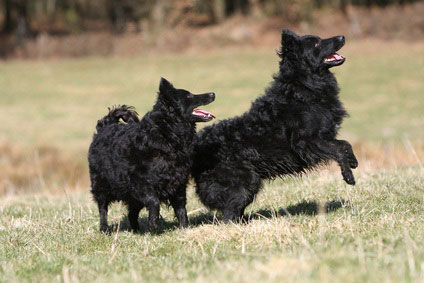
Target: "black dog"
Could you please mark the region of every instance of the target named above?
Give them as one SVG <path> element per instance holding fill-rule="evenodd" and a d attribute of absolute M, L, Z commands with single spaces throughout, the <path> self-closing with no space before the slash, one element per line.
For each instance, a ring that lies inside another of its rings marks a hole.
<path fill-rule="evenodd" d="M 193 142 L 195 135 L 195 123 L 209 121 L 214 118 L 213 114 L 194 108 L 211 103 L 215 97 L 215 93 L 209 93 L 194 95 L 186 90 L 176 89 L 166 80 L 162 78 L 160 84 L 157 101 L 152 110 L 139 121 L 133 108 L 124 105 L 120 107 L 110 110 L 109 114 L 97 122 L 97 132 L 94 136 L 88 155 L 92 193 L 98 205 L 100 214 L 100 230 L 106 232 L 108 228 L 107 221 L 108 205 L 114 201 L 122 201 L 128 205 L 128 217 L 133 230 L 139 230 L 138 219 L 139 211 L 145 206 L 149 212 L 148 223 L 151 230 L 157 229 L 159 217 L 160 202 L 171 203 L 181 227 L 186 227 L 188 223 L 186 208 L 186 188 L 192 164 Z M 127 124 L 119 124 L 120 118 L 127 122 L 132 122 Z"/>
<path fill-rule="evenodd" d="M 197 185 L 196 191 L 204 205 L 212 209 L 217 209 L 223 212 L 224 221 L 233 221 L 243 216 L 244 210 L 252 201 L 260 189 L 264 179 L 271 179 L 288 174 L 300 174 L 331 160 L 337 161 L 340 166 L 344 180 L 351 185 L 355 183 L 351 168 L 356 168 L 358 164 L 350 144 L 346 141 L 335 139 L 343 119 L 347 114 L 338 97 L 339 89 L 334 75 L 329 71 L 330 67 L 341 65 L 345 61 L 344 57 L 335 53 L 345 44 L 345 38 L 341 36 L 324 39 L 314 36 L 299 36 L 288 30 L 284 30 L 282 34 L 281 49 L 278 54 L 281 58 L 279 72 L 274 76 L 274 80 L 263 96 L 254 101 L 249 111 L 238 117 L 226 120 L 205 128 L 199 132 L 195 148 L 195 157 L 192 173 Z"/>

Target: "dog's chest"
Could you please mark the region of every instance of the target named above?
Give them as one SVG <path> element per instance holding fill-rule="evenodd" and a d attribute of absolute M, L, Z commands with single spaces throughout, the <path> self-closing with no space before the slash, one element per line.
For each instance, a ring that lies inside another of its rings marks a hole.
<path fill-rule="evenodd" d="M 334 138 L 341 126 L 343 119 L 347 114 L 341 103 L 336 96 L 329 99 L 323 100 L 316 104 L 312 105 L 307 109 L 306 114 L 310 116 L 309 124 L 314 127 L 315 132 L 320 134 L 325 133 L 333 136 L 330 138 Z"/>

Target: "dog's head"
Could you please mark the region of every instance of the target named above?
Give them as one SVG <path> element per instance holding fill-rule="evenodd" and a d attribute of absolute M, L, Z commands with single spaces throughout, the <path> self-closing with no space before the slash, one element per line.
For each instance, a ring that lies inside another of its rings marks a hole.
<path fill-rule="evenodd" d="M 211 103 L 215 100 L 215 94 L 212 92 L 201 94 L 193 94 L 187 90 L 175 88 L 169 81 L 162 77 L 160 81 L 159 92 L 159 98 L 164 102 L 170 111 L 174 110 L 182 115 L 189 120 L 195 122 L 206 122 L 211 120 L 216 117 L 211 113 L 203 110 L 197 109 L 197 107 Z"/>
<path fill-rule="evenodd" d="M 322 39 L 320 37 L 311 35 L 299 36 L 293 32 L 287 29 L 282 31 L 281 48 L 279 52 L 280 57 L 290 61 L 291 65 L 300 68 L 308 68 L 316 71 L 320 69 L 326 69 L 343 64 L 345 60 L 345 57 L 336 53 L 340 49 L 342 48 L 345 43 L 345 36 L 338 36 Z"/>

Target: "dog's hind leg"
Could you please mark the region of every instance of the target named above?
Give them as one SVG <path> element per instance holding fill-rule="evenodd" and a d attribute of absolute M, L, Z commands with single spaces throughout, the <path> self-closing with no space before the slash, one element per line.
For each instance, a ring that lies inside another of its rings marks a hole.
<path fill-rule="evenodd" d="M 223 213 L 223 221 L 227 223 L 230 222 L 238 222 L 244 215 L 244 210 L 253 200 L 255 196 L 259 191 L 261 186 L 261 178 L 253 169 L 245 166 L 241 166 L 242 162 L 236 162 L 230 163 L 222 163 L 216 166 L 214 169 L 204 173 L 196 179 L 196 191 L 203 204 L 212 209 L 217 209 Z"/>
<path fill-rule="evenodd" d="M 230 221 L 235 222 L 242 221 L 244 216 L 244 210 L 249 204 L 253 202 L 254 197 L 258 192 L 260 188 L 261 184 L 260 178 L 255 174 L 244 174 L 246 178 L 238 180 L 237 184 L 242 184 L 243 186 L 236 189 L 230 189 L 229 192 L 230 192 L 224 209 L 223 210 L 223 216 L 226 223 Z"/>
<path fill-rule="evenodd" d="M 148 222 L 149 227 L 150 231 L 156 231 L 158 228 L 159 221 L 160 205 L 160 200 L 155 196 L 148 196 L 146 199 L 145 203 L 148 210 L 149 211 Z"/>
<path fill-rule="evenodd" d="M 107 218 L 108 210 L 108 206 L 112 200 L 108 196 L 107 192 L 109 192 L 110 188 L 106 181 L 102 180 L 91 175 L 91 192 L 93 195 L 93 197 L 98 206 L 100 219 L 100 231 L 108 234 L 108 222 Z"/>
<path fill-rule="evenodd" d="M 132 230 L 135 232 L 139 231 L 139 226 L 138 219 L 139 213 L 143 206 L 141 204 L 132 202 L 128 206 L 128 217 Z"/>
<path fill-rule="evenodd" d="M 187 187 L 183 186 L 182 187 L 178 189 L 176 195 L 171 198 L 170 202 L 174 210 L 175 215 L 178 219 L 180 228 L 186 228 L 188 225 L 188 220 L 186 208 L 186 188 Z"/>
<path fill-rule="evenodd" d="M 236 222 L 243 214 L 245 205 L 243 205 L 243 188 L 231 186 L 233 182 L 238 184 L 238 180 L 233 180 L 231 175 L 222 173 L 226 171 L 219 171 L 223 174 L 214 174 L 216 170 L 205 173 L 201 176 L 205 179 L 197 179 L 196 191 L 202 203 L 211 209 L 216 209 L 223 213 L 223 220 L 225 223 L 232 222 Z M 236 185 L 241 186 L 241 183 Z"/>
<path fill-rule="evenodd" d="M 223 220 L 225 223 L 232 222 L 238 222 L 243 220 L 245 208 L 253 201 L 254 195 L 242 188 L 243 192 L 239 192 L 235 197 L 237 197 L 231 200 L 232 201 L 227 202 L 226 206 L 223 210 Z M 260 190 L 258 188 L 256 191 Z"/>
<path fill-rule="evenodd" d="M 109 202 L 108 202 L 105 200 L 100 200 L 102 201 L 97 201 L 98 203 L 99 212 L 100 216 L 100 231 L 106 233 L 108 232 L 108 223 L 107 219 L 108 209 Z"/>
<path fill-rule="evenodd" d="M 224 223 L 237 222 L 240 220 L 244 212 L 245 211 L 237 207 L 229 207 L 231 206 L 227 207 L 223 210 L 223 219 Z"/>

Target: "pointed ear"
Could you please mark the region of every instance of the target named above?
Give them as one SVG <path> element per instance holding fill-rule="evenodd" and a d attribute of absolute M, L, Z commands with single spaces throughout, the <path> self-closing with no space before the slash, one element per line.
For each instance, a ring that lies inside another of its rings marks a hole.
<path fill-rule="evenodd" d="M 174 88 L 172 84 L 167 80 L 165 78 L 161 77 L 159 88 L 159 93 L 160 93 L 164 94 L 170 92 L 168 91 Z"/>
<path fill-rule="evenodd" d="M 297 48 L 298 44 L 298 40 L 299 36 L 295 33 L 293 32 L 288 29 L 284 29 L 282 32 L 281 41 L 282 50 L 283 52 L 288 50 L 293 51 Z"/>

